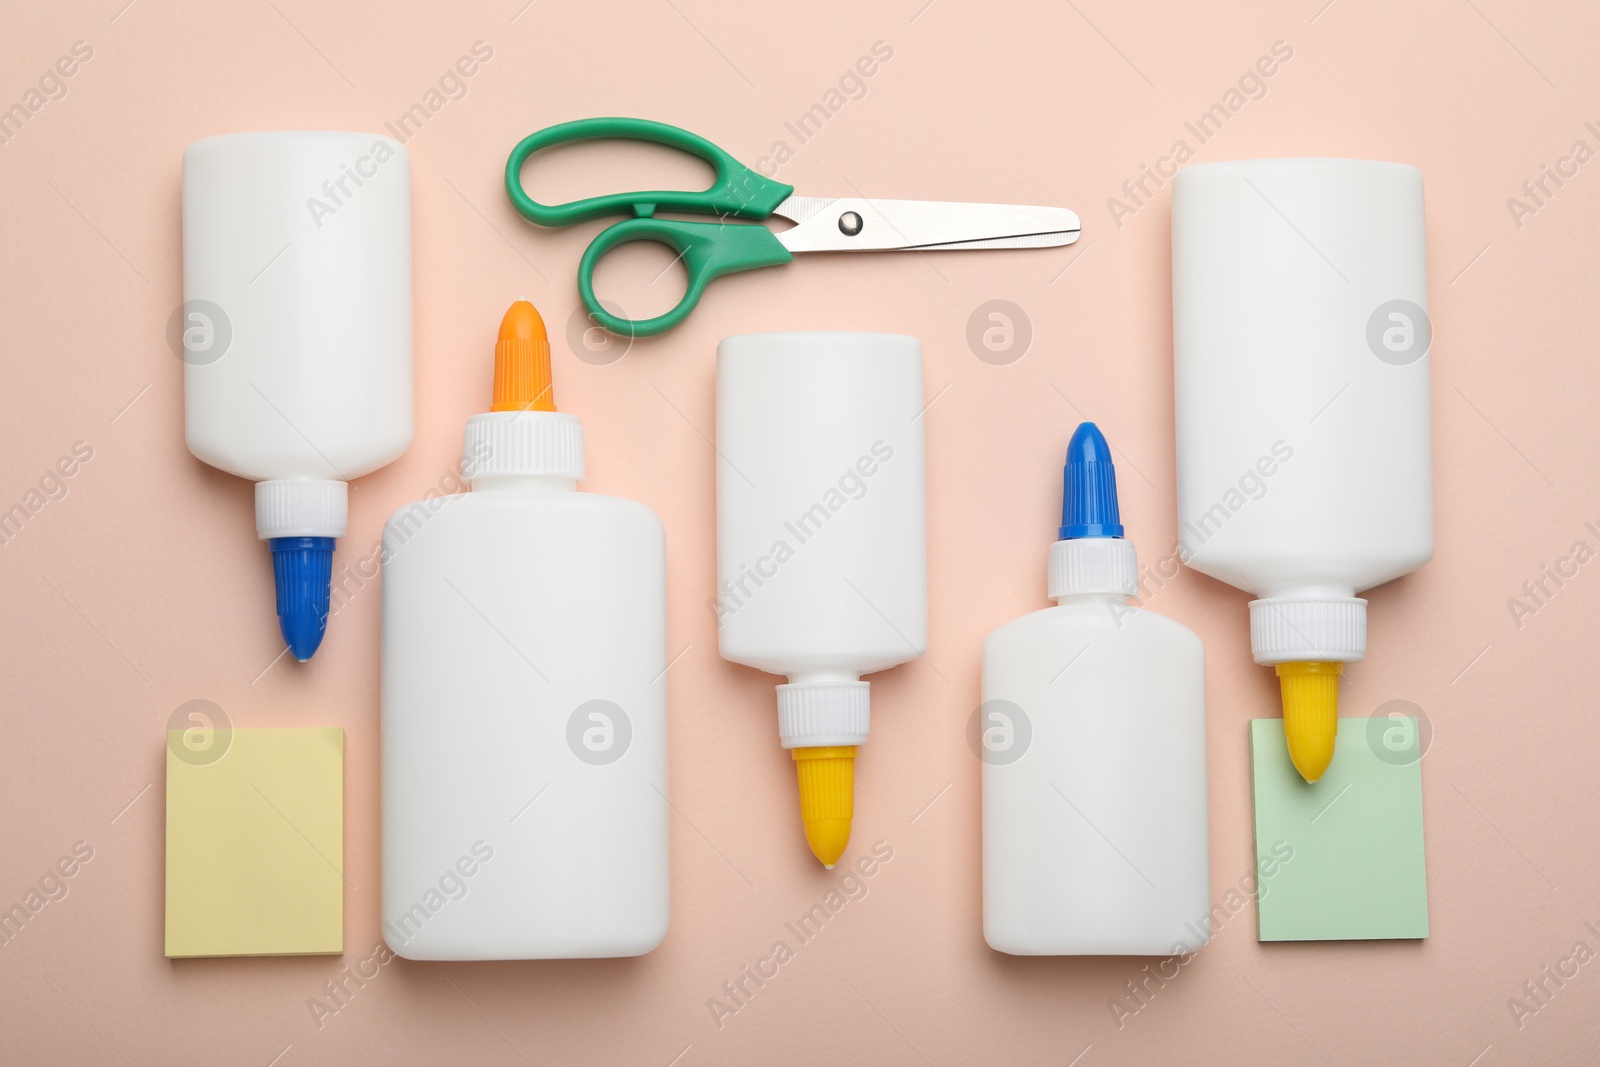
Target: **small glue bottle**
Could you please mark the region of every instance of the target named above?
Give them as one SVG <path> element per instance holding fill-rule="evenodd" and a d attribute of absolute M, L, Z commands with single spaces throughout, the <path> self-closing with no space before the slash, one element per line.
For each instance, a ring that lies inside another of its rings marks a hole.
<path fill-rule="evenodd" d="M 496 346 L 493 406 L 467 423 L 463 469 L 472 491 L 402 506 L 389 520 L 383 538 L 382 729 L 382 930 L 394 953 L 418 961 L 638 956 L 659 945 L 668 927 L 668 796 L 664 531 L 655 513 L 645 504 L 576 490 L 585 470 L 582 425 L 554 407 L 547 331 L 533 304 L 518 300 L 504 316 Z"/>
<path fill-rule="evenodd" d="M 1203 646 L 1198 636 L 1180 624 L 1128 603 L 1137 586 L 1137 557 L 1120 524 L 1114 467 L 1106 439 L 1093 423 L 1082 423 L 1071 438 L 1065 464 L 1062 526 L 1049 554 L 1047 595 L 1057 604 L 1001 625 L 985 641 L 982 668 L 982 703 L 974 724 L 982 762 L 984 936 L 993 949 L 1017 955 L 1168 955 L 1194 952 L 1209 939 L 1207 781 Z"/>

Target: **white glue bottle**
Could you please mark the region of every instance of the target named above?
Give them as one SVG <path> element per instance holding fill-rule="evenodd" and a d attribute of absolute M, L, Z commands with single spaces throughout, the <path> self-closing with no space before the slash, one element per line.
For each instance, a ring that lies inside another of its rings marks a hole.
<path fill-rule="evenodd" d="M 533 959 L 632 956 L 649 952 L 665 937 L 668 921 L 667 685 L 664 532 L 656 513 L 641 503 L 576 490 L 585 470 L 582 426 L 576 417 L 554 410 L 547 331 L 532 304 L 519 300 L 506 314 L 496 347 L 494 404 L 467 425 L 463 467 L 471 492 L 427 499 L 399 509 L 386 525 L 383 543 L 382 721 L 382 930 L 395 954 L 417 960 Z"/>
<path fill-rule="evenodd" d="M 1279 675 L 1288 753 L 1305 781 L 1319 781 L 1334 755 L 1341 668 L 1366 656 L 1367 602 L 1356 594 L 1405 574 L 1432 558 L 1433 544 L 1429 346 L 1422 174 L 1414 167 L 1392 163 L 1334 159 L 1276 159 L 1205 164 L 1188 167 L 1175 179 L 1172 227 L 1179 551 L 1186 565 L 1256 596 L 1249 606 L 1252 655 Z"/>
<path fill-rule="evenodd" d="M 1120 523 L 1113 461 L 1104 437 L 1093 423 L 1080 424 L 1066 453 L 1062 526 L 1049 554 L 1047 594 L 1056 603 L 993 630 L 983 649 L 981 705 L 971 727 L 982 762 L 983 912 L 985 939 L 995 950 L 1018 955 L 1165 955 L 1193 953 L 1210 938 L 1204 651 L 1199 637 L 1176 622 L 1127 603 L 1137 588 L 1137 556 Z"/>
<path fill-rule="evenodd" d="M 854 816 L 854 757 L 869 735 L 869 684 L 862 677 L 923 655 L 928 641 L 922 354 L 920 343 L 910 336 L 827 332 L 748 335 L 726 338 L 718 348 L 716 395 L 718 594 L 714 603 L 723 658 L 788 678 L 777 689 L 779 743 L 793 754 L 806 842 L 823 866 L 834 867 L 848 845 Z"/>
<path fill-rule="evenodd" d="M 183 158 L 183 243 L 184 303 L 169 324 L 170 341 L 184 353 L 186 443 L 196 458 L 255 484 L 256 530 L 272 551 L 280 631 L 295 660 L 308 661 L 323 640 L 329 612 L 333 550 L 348 525 L 348 482 L 398 459 L 411 442 L 413 422 L 410 176 L 406 149 L 391 138 L 374 134 L 318 131 L 229 134 L 202 140 L 188 147 Z"/>

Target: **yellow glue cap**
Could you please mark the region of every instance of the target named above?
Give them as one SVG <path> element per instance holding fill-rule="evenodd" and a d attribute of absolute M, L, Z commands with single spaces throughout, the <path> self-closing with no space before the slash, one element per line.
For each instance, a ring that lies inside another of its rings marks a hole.
<path fill-rule="evenodd" d="M 825 867 L 832 869 L 844 853 L 850 838 L 853 816 L 853 771 L 857 746 L 822 746 L 791 749 L 797 767 L 801 810 L 807 841 L 815 856 Z"/>
<path fill-rule="evenodd" d="M 1338 730 L 1338 688 L 1343 664 L 1336 662 L 1287 662 L 1276 665 L 1284 713 L 1284 730 L 1291 761 L 1307 783 L 1315 783 L 1324 775 L 1332 759 Z"/>

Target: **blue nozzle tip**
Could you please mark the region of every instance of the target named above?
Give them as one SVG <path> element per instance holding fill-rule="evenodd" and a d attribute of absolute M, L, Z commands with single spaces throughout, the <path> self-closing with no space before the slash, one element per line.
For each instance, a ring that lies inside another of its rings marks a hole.
<path fill-rule="evenodd" d="M 1093 422 L 1084 422 L 1078 426 L 1068 445 L 1063 478 L 1063 510 L 1059 538 L 1063 540 L 1097 537 L 1104 538 L 1122 538 L 1125 531 L 1120 521 L 1114 466 L 1109 446 L 1104 436 Z"/>
<path fill-rule="evenodd" d="M 292 655 L 301 663 L 308 662 L 320 645 L 326 629 L 326 616 L 320 617 L 309 614 L 288 614 L 280 616 L 280 631 Z"/>
<path fill-rule="evenodd" d="M 268 540 L 273 557 L 277 607 L 282 636 L 296 660 L 307 662 L 317 650 L 325 633 L 330 603 L 331 565 L 335 539 L 327 537 L 282 537 Z"/>

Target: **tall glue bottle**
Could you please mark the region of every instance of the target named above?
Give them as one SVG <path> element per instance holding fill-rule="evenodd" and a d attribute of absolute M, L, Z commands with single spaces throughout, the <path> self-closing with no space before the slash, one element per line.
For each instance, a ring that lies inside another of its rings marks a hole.
<path fill-rule="evenodd" d="M 846 332 L 798 332 L 733 336 L 718 345 L 716 387 L 718 570 L 717 620 L 721 656 L 788 679 L 777 687 L 778 738 L 793 757 L 806 842 L 827 869 L 839 863 L 853 830 L 855 761 L 870 729 L 869 683 L 862 677 L 921 656 L 928 646 L 924 410 L 921 344 L 910 336 Z"/>
<path fill-rule="evenodd" d="M 659 945 L 668 927 L 667 727 L 664 532 L 658 517 L 642 503 L 576 491 L 585 469 L 582 426 L 574 416 L 555 411 L 545 325 L 531 304 L 520 300 L 505 315 L 496 345 L 493 406 L 467 423 L 463 470 L 472 491 L 402 506 L 388 521 L 383 542 L 382 751 L 382 910 L 384 938 L 396 954 L 419 961 L 637 956 Z"/>
<path fill-rule="evenodd" d="M 413 368 L 410 175 L 407 149 L 389 137 L 357 132 L 289 131 L 228 134 L 197 141 L 183 153 L 182 204 L 184 304 L 169 322 L 170 341 L 183 352 L 186 444 L 195 456 L 213 467 L 254 482 L 256 532 L 272 552 L 279 630 L 292 657 L 301 662 L 311 659 L 326 634 L 335 541 L 348 530 L 348 482 L 382 467 L 404 453 L 413 435 Z"/>
<path fill-rule="evenodd" d="M 1252 657 L 1278 674 L 1288 755 L 1306 782 L 1319 781 L 1333 757 L 1343 665 L 1366 657 L 1367 601 L 1356 594 L 1403 575 L 1430 559 L 1434 548 L 1429 356 L 1423 182 L 1417 168 L 1396 163 L 1342 159 L 1275 159 L 1200 164 L 1185 169 L 1175 180 L 1172 225 L 1176 439 L 1181 559 L 1187 566 L 1256 595 L 1249 608 Z"/>
<path fill-rule="evenodd" d="M 1194 952 L 1209 939 L 1209 884 L 1204 654 L 1200 639 L 1184 626 L 1127 602 L 1137 589 L 1137 557 L 1120 521 L 1113 461 L 1105 438 L 1093 423 L 1082 423 L 1067 446 L 1060 536 L 1049 551 L 1047 593 L 1056 605 L 1015 619 L 992 632 L 984 645 L 977 744 L 982 758 L 983 910 L 985 939 L 993 949 L 1016 955 L 1168 955 Z"/>

